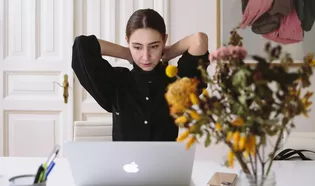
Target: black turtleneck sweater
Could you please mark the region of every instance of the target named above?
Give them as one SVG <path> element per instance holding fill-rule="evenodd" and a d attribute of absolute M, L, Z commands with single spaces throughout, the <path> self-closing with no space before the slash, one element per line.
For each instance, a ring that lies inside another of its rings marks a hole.
<path fill-rule="evenodd" d="M 167 77 L 165 73 L 166 66 L 160 63 L 151 71 L 145 72 L 134 63 L 134 67 L 131 71 L 127 68 L 119 67 L 112 67 L 108 61 L 102 58 L 99 43 L 97 39 L 93 34 L 89 36 L 80 36 L 76 37 L 73 47 L 72 62 L 72 67 L 82 86 L 86 89 L 99 105 L 107 111 L 112 113 L 113 117 L 113 129 L 112 133 L 113 141 L 172 141 L 176 140 L 178 133 L 178 129 L 169 113 L 169 108 L 164 96 L 168 84 L 175 80 Z M 178 62 L 179 77 L 195 77 L 200 78 L 200 74 L 197 68 L 198 59 L 202 59 L 208 61 L 208 52 L 201 56 L 193 56 L 186 51 L 181 57 Z"/>

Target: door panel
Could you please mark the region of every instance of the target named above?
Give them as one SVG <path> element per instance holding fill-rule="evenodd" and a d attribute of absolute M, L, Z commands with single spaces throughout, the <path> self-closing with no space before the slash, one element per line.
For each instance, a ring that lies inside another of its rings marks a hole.
<path fill-rule="evenodd" d="M 0 48 L 0 156 L 47 156 L 55 144 L 61 144 L 65 140 L 71 139 L 72 135 L 73 109 L 73 76 L 71 66 L 71 52 L 73 41 L 73 1 L 51 0 L 44 1 L 36 0 L 23 1 L 19 0 L 0 0 L 0 21 L 1 25 L 0 38 L 1 43 Z M 65 89 L 61 86 L 63 82 L 65 73 L 68 75 L 69 87 L 69 92 L 68 104 L 65 104 L 63 94 Z"/>

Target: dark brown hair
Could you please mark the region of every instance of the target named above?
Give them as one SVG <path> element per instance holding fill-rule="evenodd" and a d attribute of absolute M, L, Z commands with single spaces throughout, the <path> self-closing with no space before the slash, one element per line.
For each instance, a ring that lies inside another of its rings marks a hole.
<path fill-rule="evenodd" d="M 161 34 L 163 39 L 165 39 L 166 32 L 166 28 L 165 23 L 163 18 L 159 13 L 152 9 L 139 9 L 132 14 L 127 23 L 126 30 L 126 35 L 129 39 L 131 35 L 135 30 L 143 28 L 149 28 L 153 29 L 157 31 Z"/>

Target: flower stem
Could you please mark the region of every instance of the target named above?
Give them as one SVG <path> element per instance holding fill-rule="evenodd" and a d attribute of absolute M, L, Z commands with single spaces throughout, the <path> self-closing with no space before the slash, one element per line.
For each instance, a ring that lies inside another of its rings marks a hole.
<path fill-rule="evenodd" d="M 271 157 L 270 157 L 271 159 L 268 166 L 266 174 L 266 178 L 267 177 L 270 171 L 273 161 L 274 155 L 275 157 L 276 152 L 278 149 L 278 147 L 282 138 L 283 133 L 284 129 L 283 127 L 280 131 L 280 133 L 276 142 L 276 144 L 272 153 Z M 283 123 L 282 126 L 284 127 L 286 123 Z"/>

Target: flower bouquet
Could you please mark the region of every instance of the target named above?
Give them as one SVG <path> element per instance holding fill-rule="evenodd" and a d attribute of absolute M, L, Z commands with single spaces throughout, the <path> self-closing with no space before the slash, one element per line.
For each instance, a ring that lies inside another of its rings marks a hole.
<path fill-rule="evenodd" d="M 207 71 L 208 62 L 201 61 L 198 68 L 203 76 L 202 81 L 209 86 L 198 95 L 198 84 L 202 83 L 196 79 L 177 76 L 177 67 L 170 65 L 166 68 L 166 74 L 170 77 L 178 77 L 175 81 L 168 86 L 165 96 L 170 108 L 170 114 L 174 117 L 176 125 L 186 129 L 176 140 L 180 142 L 187 139 L 187 149 L 196 142 L 200 142 L 199 138 L 204 140 L 204 144 L 207 148 L 212 142 L 226 144 L 229 150 L 226 160 L 226 166 L 233 167 L 236 159 L 248 179 L 251 185 L 263 185 L 269 175 L 275 155 L 279 149 L 281 140 L 284 132 L 289 133 L 294 126 L 293 120 L 296 116 L 303 115 L 307 117 L 311 103 L 309 100 L 313 93 L 306 90 L 311 84 L 310 79 L 314 62 L 312 54 L 305 56 L 304 61 L 297 70 L 293 71 L 288 69 L 293 60 L 289 54 L 282 54 L 280 45 L 273 47 L 270 43 L 266 44 L 264 49 L 267 55 L 263 57 L 256 55 L 250 57 L 257 62 L 253 65 L 246 64 L 244 60 L 247 55 L 246 49 L 242 45 L 242 38 L 234 28 L 231 32 L 230 40 L 228 44 L 209 54 L 209 62 L 216 64 L 216 72 L 211 76 Z M 276 139 L 271 151 L 266 153 L 267 140 L 272 137 Z M 280 61 L 275 64 L 275 60 Z"/>

